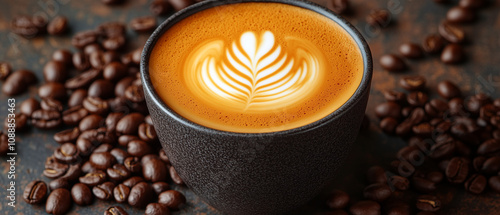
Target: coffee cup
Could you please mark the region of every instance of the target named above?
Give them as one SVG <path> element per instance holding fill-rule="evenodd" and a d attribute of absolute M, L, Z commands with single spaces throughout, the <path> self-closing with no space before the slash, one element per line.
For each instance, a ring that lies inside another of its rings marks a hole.
<path fill-rule="evenodd" d="M 141 74 L 147 105 L 162 146 L 171 162 L 186 185 L 207 203 L 221 211 L 230 214 L 273 214 L 286 212 L 303 204 L 318 194 L 332 178 L 342 176 L 337 171 L 344 163 L 357 136 L 363 119 L 369 94 L 372 75 L 372 62 L 370 49 L 361 35 L 349 22 L 325 8 L 311 2 L 292 0 L 207 0 L 191 6 L 171 16 L 156 29 L 146 44 L 142 55 Z M 283 31 L 290 32 L 290 36 L 284 35 Z M 228 38 L 218 38 L 226 33 Z M 252 25 L 251 21 L 263 23 Z M 250 29 L 242 31 L 246 25 Z M 227 31 L 217 31 L 223 28 Z"/>

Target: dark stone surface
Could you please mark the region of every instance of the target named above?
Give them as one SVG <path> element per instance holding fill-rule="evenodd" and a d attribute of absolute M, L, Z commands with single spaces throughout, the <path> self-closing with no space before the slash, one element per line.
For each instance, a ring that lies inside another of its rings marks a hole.
<path fill-rule="evenodd" d="M 421 43 L 428 33 L 437 33 L 437 25 L 445 19 L 447 9 L 452 5 L 439 5 L 431 1 L 399 0 L 351 0 L 352 12 L 345 17 L 357 27 L 368 40 L 374 56 L 374 73 L 370 98 L 367 110 L 372 122 L 369 130 L 360 134 L 345 167 L 341 169 L 336 182 L 340 183 L 324 189 L 324 193 L 318 196 L 305 206 L 295 210 L 293 214 L 312 214 L 326 210 L 324 206 L 325 197 L 329 190 L 336 188 L 346 190 L 354 200 L 362 200 L 362 190 L 367 184 L 365 173 L 368 167 L 372 165 L 388 166 L 398 149 L 406 145 L 402 139 L 386 135 L 374 124 L 378 122 L 374 114 L 374 106 L 383 100 L 382 90 L 398 87 L 398 77 L 409 74 L 421 74 L 428 78 L 428 86 L 434 86 L 442 80 L 450 79 L 459 85 L 467 96 L 481 91 L 495 97 L 500 97 L 500 75 L 498 71 L 500 64 L 499 48 L 500 11 L 498 1 L 494 1 L 487 7 L 481 10 L 476 21 L 463 27 L 472 42 L 466 43 L 467 63 L 454 66 L 442 64 L 438 57 L 426 56 L 423 60 L 407 61 L 410 70 L 400 74 L 395 74 L 384 71 L 378 63 L 379 57 L 384 54 L 397 52 L 399 45 L 404 42 Z M 55 49 L 71 47 L 69 36 L 78 31 L 94 28 L 104 21 L 129 21 L 133 18 L 150 14 L 147 0 L 127 0 L 124 4 L 111 7 L 106 6 L 98 0 L 81 1 L 71 0 L 17 0 L 15 1 L 2 1 L 0 9 L 0 61 L 9 61 L 14 69 L 28 68 L 34 71 L 39 79 L 43 80 L 43 66 L 49 59 Z M 7 176 L 8 168 L 7 157 L 1 157 L 0 193 L 2 197 L 0 211 L 4 214 L 45 214 L 45 205 L 29 205 L 22 200 L 23 189 L 31 180 L 40 179 L 49 182 L 42 174 L 44 161 L 59 145 L 52 138 L 53 134 L 61 130 L 47 131 L 31 128 L 26 131 L 17 133 L 16 194 L 16 209 L 7 206 L 6 191 L 9 180 Z M 489 192 L 479 196 L 468 193 L 462 188 L 447 186 L 437 190 L 442 202 L 442 209 L 436 214 L 496 214 L 500 209 L 500 195 Z M 10 20 L 17 15 L 43 13 L 50 17 L 61 15 L 68 17 L 70 28 L 66 36 L 45 36 L 27 40 L 10 33 Z M 175 189 L 184 193 L 188 201 L 187 207 L 172 214 L 221 214 L 204 203 L 186 188 L 173 185 Z M 365 18 L 372 9 L 385 8 L 392 12 L 395 22 L 386 28 L 373 30 L 365 23 Z M 70 214 L 102 214 L 110 205 L 121 205 L 131 214 L 140 214 L 144 212 L 122 204 L 114 204 L 98 200 L 88 207 L 71 206 Z M 143 45 L 149 35 L 144 34 L 138 35 L 129 30 L 131 46 Z M 0 94 L 0 120 L 7 116 L 7 96 Z M 15 97 L 17 106 L 24 100 L 37 94 L 36 88 L 32 87 L 26 93 Z M 316 0 L 323 4 L 325 0 Z"/>

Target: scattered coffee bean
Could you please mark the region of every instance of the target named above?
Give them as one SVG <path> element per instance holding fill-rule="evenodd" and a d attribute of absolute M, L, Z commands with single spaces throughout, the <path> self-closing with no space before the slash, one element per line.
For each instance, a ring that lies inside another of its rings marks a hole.
<path fill-rule="evenodd" d="M 153 189 L 152 189 L 151 185 L 145 182 L 140 182 L 135 185 L 132 188 L 128 197 L 128 202 L 132 207 L 141 208 L 145 208 L 147 204 L 148 204 L 153 201 L 154 193 Z M 161 203 L 160 200 L 159 203 Z"/>
<path fill-rule="evenodd" d="M 186 200 L 185 196 L 181 193 L 175 190 L 169 190 L 162 192 L 158 197 L 158 203 L 159 203 L 167 207 L 172 210 L 178 210 L 184 206 L 186 202 Z"/>
<path fill-rule="evenodd" d="M 105 182 L 107 178 L 106 173 L 100 170 L 97 170 L 97 171 L 89 173 L 79 178 L 79 182 L 84 184 L 90 187 L 92 187 Z"/>
<path fill-rule="evenodd" d="M 47 27 L 47 32 L 52 35 L 60 35 L 65 33 L 68 27 L 68 19 L 62 16 L 56 16 L 56 17 L 51 20 L 53 21 L 50 21 Z"/>
<path fill-rule="evenodd" d="M 60 189 L 53 190 L 48 197 L 46 203 L 46 212 L 50 214 L 59 215 L 65 214 L 71 207 L 72 204 L 70 192 L 66 189 L 62 188 L 58 188 Z"/>
<path fill-rule="evenodd" d="M 29 183 L 24 190 L 23 194 L 23 198 L 27 203 L 32 204 L 37 204 L 41 203 L 45 200 L 47 193 L 47 186 L 44 181 L 36 180 Z"/>
<path fill-rule="evenodd" d="M 137 184 L 141 182 L 144 182 L 145 181 L 144 178 L 138 176 L 134 176 L 124 181 L 122 184 L 130 188 L 131 188 Z"/>
<path fill-rule="evenodd" d="M 401 71 L 407 68 L 407 67 L 404 61 L 399 57 L 393 54 L 385 54 L 387 55 L 383 55 L 380 59 L 380 63 L 383 68 L 387 70 L 396 72 L 397 71 Z"/>
<path fill-rule="evenodd" d="M 71 192 L 72 201 L 81 206 L 84 206 L 92 204 L 93 198 L 92 192 L 91 191 L 87 185 L 81 183 L 77 183 L 72 187 Z"/>
<path fill-rule="evenodd" d="M 4 62 L 0 62 L 0 79 L 1 81 L 5 81 L 12 72 L 12 68 L 11 68 L 10 64 Z"/>
<path fill-rule="evenodd" d="M 475 194 L 479 194 L 482 193 L 485 188 L 487 184 L 487 180 L 485 176 L 478 174 L 473 174 L 465 183 L 465 189 L 470 192 Z"/>
<path fill-rule="evenodd" d="M 53 52 L 52 59 L 54 61 L 60 62 L 64 64 L 66 66 L 71 66 L 73 62 L 73 54 L 69 51 L 65 49 L 60 49 Z"/>
<path fill-rule="evenodd" d="M 418 45 L 414 43 L 404 43 L 399 46 L 399 50 L 400 54 L 407 58 L 415 59 L 424 57 L 423 56 L 423 52 L 422 48 Z"/>
<path fill-rule="evenodd" d="M 82 52 L 75 52 L 72 57 L 72 61 L 73 65 L 77 70 L 82 71 L 86 70 L 90 68 L 90 63 L 88 57 Z M 70 89 L 71 89 L 71 87 L 67 85 L 65 86 Z M 84 74 L 80 74 L 81 77 Z M 76 76 L 75 78 L 79 77 L 80 76 Z M 74 87 L 77 88 L 79 87 Z"/>
<path fill-rule="evenodd" d="M 170 190 L 170 185 L 168 183 L 164 182 L 156 182 L 152 184 L 152 187 L 155 193 L 158 195 L 163 192 L 169 190 Z"/>
<path fill-rule="evenodd" d="M 433 54 L 441 52 L 445 45 L 446 41 L 439 35 L 434 35 L 434 34 L 426 37 L 423 44 L 423 49 L 428 53 Z"/>
<path fill-rule="evenodd" d="M 441 61 L 448 64 L 454 64 L 461 63 L 465 58 L 464 50 L 463 49 L 461 45 L 455 44 L 448 44 L 444 49 L 441 55 Z"/>
<path fill-rule="evenodd" d="M 111 206 L 113 207 L 109 207 L 104 213 L 104 215 L 128 215 L 128 214 L 124 209 L 119 206 Z"/>
<path fill-rule="evenodd" d="M 430 195 L 422 195 L 417 198 L 416 207 L 421 210 L 424 211 L 430 212 L 434 212 L 439 210 L 441 206 L 441 202 L 437 197 Z"/>
<path fill-rule="evenodd" d="M 474 21 L 474 20 L 476 16 L 475 12 L 469 9 L 463 7 L 457 6 L 456 6 L 452 8 L 447 12 L 446 17 L 447 21 L 451 22 L 452 23 L 468 23 Z"/>
<path fill-rule="evenodd" d="M 472 9 L 477 9 L 483 7 L 485 4 L 485 0 L 460 0 L 459 2 L 459 6 L 463 8 Z"/>
<path fill-rule="evenodd" d="M 146 206 L 145 215 L 169 215 L 170 213 L 169 209 L 166 207 L 158 203 L 151 203 Z"/>
<path fill-rule="evenodd" d="M 161 16 L 166 15 L 171 11 L 172 7 L 166 0 L 154 0 L 150 5 L 149 9 L 154 15 Z"/>
<path fill-rule="evenodd" d="M 368 16 L 367 15 L 366 22 L 372 26 L 381 27 L 386 27 L 390 24 L 391 20 L 391 16 L 389 11 L 381 9 L 380 10 L 376 10 L 372 11 Z"/>
<path fill-rule="evenodd" d="M 469 172 L 469 163 L 465 158 L 457 157 L 456 157 L 451 159 L 447 167 L 445 172 L 446 176 L 451 183 L 463 183 L 467 177 Z"/>
<path fill-rule="evenodd" d="M 152 16 L 144 16 L 146 17 L 141 17 L 133 19 L 130 23 L 131 28 L 135 31 L 138 32 L 149 32 L 153 30 L 154 30 L 157 24 L 156 22 L 156 18 Z"/>
<path fill-rule="evenodd" d="M 115 186 L 115 184 L 111 182 L 105 182 L 103 183 L 93 187 L 92 190 L 92 192 L 97 199 L 104 200 L 109 200 L 113 199 L 113 190 Z"/>
<path fill-rule="evenodd" d="M 444 22 L 439 25 L 439 32 L 442 37 L 448 41 L 452 43 L 460 43 L 464 42 L 465 38 L 465 34 L 463 30 L 458 27 L 453 25 L 446 22 Z"/>
<path fill-rule="evenodd" d="M 152 182 L 164 181 L 167 179 L 168 175 L 167 168 L 166 166 L 161 160 L 157 159 L 151 159 L 143 164 L 142 167 L 142 172 L 145 179 Z"/>
<path fill-rule="evenodd" d="M 494 191 L 497 193 L 500 193 L 500 176 L 493 176 L 489 178 L 488 183 L 489 187 Z"/>
<path fill-rule="evenodd" d="M 365 198 L 379 202 L 382 202 L 387 199 L 391 196 L 392 192 L 388 185 L 384 183 L 376 183 L 368 186 L 364 188 L 363 194 Z"/>
<path fill-rule="evenodd" d="M 329 0 L 328 2 L 327 0 L 326 7 L 329 9 L 338 14 L 343 14 L 348 11 L 349 3 L 349 1 L 347 0 Z"/>
<path fill-rule="evenodd" d="M 113 192 L 114 198 L 118 203 L 122 203 L 127 201 L 130 193 L 130 189 L 129 187 L 124 185 L 125 184 L 119 184 L 118 186 L 114 187 Z"/>
<path fill-rule="evenodd" d="M 56 111 L 51 111 L 43 110 L 39 109 L 41 110 L 36 110 L 31 116 L 31 122 L 35 127 L 43 129 L 52 129 L 57 127 L 61 125 L 62 123 L 61 115 L 60 113 Z"/>
<path fill-rule="evenodd" d="M 9 96 L 13 96 L 18 95 L 22 93 L 27 90 L 29 86 L 35 84 L 37 81 L 37 79 L 33 72 L 32 72 L 28 70 L 18 70 L 9 75 L 5 81 L 2 86 L 2 89 L 3 93 Z"/>
<path fill-rule="evenodd" d="M 415 91 L 424 89 L 426 84 L 426 80 L 425 77 L 417 75 L 413 76 L 406 76 L 400 79 L 400 83 L 399 81 L 400 86 L 407 90 L 411 91 Z"/>
<path fill-rule="evenodd" d="M 354 204 L 350 207 L 349 212 L 354 215 L 380 215 L 381 213 L 381 206 L 377 202 L 369 200 L 364 200 L 366 201 L 360 201 Z"/>

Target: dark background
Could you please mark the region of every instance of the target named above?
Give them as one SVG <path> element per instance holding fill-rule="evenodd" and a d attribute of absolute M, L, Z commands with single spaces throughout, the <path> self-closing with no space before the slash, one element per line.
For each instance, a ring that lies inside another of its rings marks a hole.
<path fill-rule="evenodd" d="M 472 24 L 463 26 L 470 40 L 465 47 L 467 54 L 467 63 L 451 66 L 440 63 L 438 56 L 428 56 L 424 59 L 415 61 L 406 61 L 411 66 L 408 71 L 396 74 L 385 71 L 380 67 L 378 60 L 381 55 L 387 53 L 397 53 L 397 47 L 403 42 L 412 42 L 421 43 L 426 35 L 437 32 L 437 26 L 445 17 L 447 9 L 453 4 L 439 5 L 430 0 L 350 0 L 352 11 L 345 17 L 359 29 L 369 42 L 374 58 L 374 72 L 371 95 L 367 110 L 372 123 L 368 131 L 360 133 L 347 165 L 340 171 L 336 180 L 325 192 L 300 209 L 295 214 L 314 214 L 325 210 L 324 199 L 329 190 L 336 188 L 348 191 L 353 199 L 362 199 L 362 188 L 366 185 L 365 173 L 367 168 L 372 165 L 388 166 L 398 149 L 406 145 L 402 139 L 383 134 L 377 126 L 378 122 L 372 111 L 376 104 L 383 101 L 381 90 L 398 88 L 398 77 L 409 74 L 420 74 L 427 77 L 431 93 L 436 91 L 432 86 L 444 79 L 449 79 L 457 83 L 467 95 L 482 92 L 498 98 L 500 94 L 500 52 L 500 18 L 499 1 L 493 1 L 478 13 L 478 19 Z M 61 48 L 70 48 L 70 35 L 78 31 L 94 28 L 102 22 L 111 21 L 129 22 L 133 18 L 150 14 L 148 7 L 151 0 L 128 0 L 122 5 L 110 7 L 103 5 L 100 0 L 0 0 L 0 61 L 7 61 L 16 69 L 26 68 L 35 72 L 39 80 L 43 80 L 42 69 L 54 50 Z M 17 198 L 15 210 L 7 206 L 6 191 L 8 182 L 7 173 L 9 168 L 6 157 L 2 157 L 0 163 L 2 171 L 0 178 L 1 197 L 0 210 L 2 214 L 45 214 L 44 205 L 35 206 L 29 205 L 22 200 L 22 193 L 26 184 L 35 179 L 49 180 L 42 175 L 44 161 L 58 145 L 51 137 L 57 131 L 44 131 L 31 128 L 27 131 L 17 133 L 16 194 Z M 488 192 L 479 196 L 467 193 L 461 188 L 447 186 L 438 189 L 437 195 L 443 200 L 443 209 L 437 214 L 498 214 L 500 210 L 500 195 Z M 71 30 L 65 37 L 43 36 L 28 40 L 10 33 L 10 20 L 17 15 L 31 15 L 41 12 L 50 18 L 56 15 L 65 15 L 69 20 Z M 172 214 L 220 214 L 216 210 L 205 204 L 186 187 L 173 186 L 187 196 L 188 206 Z M 394 19 L 391 25 L 383 29 L 369 28 L 364 19 L 372 9 L 384 8 L 390 10 Z M 106 208 L 117 203 L 97 201 L 90 207 L 73 206 L 70 214 L 102 214 Z M 134 47 L 142 46 L 148 37 L 148 33 L 139 35 L 129 30 L 129 43 Z M 3 93 L 0 97 L 0 120 L 7 116 L 7 98 Z M 27 93 L 15 97 L 17 104 L 31 96 L 37 96 L 36 87 L 30 87 Z M 130 214 L 139 214 L 144 212 L 122 205 Z M 321 4 L 325 5 L 323 0 L 315 0 Z M 157 20 L 163 21 L 165 16 Z"/>

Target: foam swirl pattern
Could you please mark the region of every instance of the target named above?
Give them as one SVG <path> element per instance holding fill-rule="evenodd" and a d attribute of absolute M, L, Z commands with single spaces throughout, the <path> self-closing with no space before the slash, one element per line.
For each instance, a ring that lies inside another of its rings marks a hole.
<path fill-rule="evenodd" d="M 238 41 L 234 41 L 230 44 L 225 44 L 223 40 L 210 40 L 198 46 L 187 58 L 184 72 L 187 85 L 197 95 L 208 102 L 238 111 L 245 112 L 260 112 L 278 109 L 299 102 L 315 91 L 322 67 L 318 49 L 306 41 L 290 37 L 283 40 L 288 43 L 287 48 L 276 42 L 275 35 L 270 31 L 265 31 L 259 34 L 256 32 L 249 31 L 242 33 Z"/>

